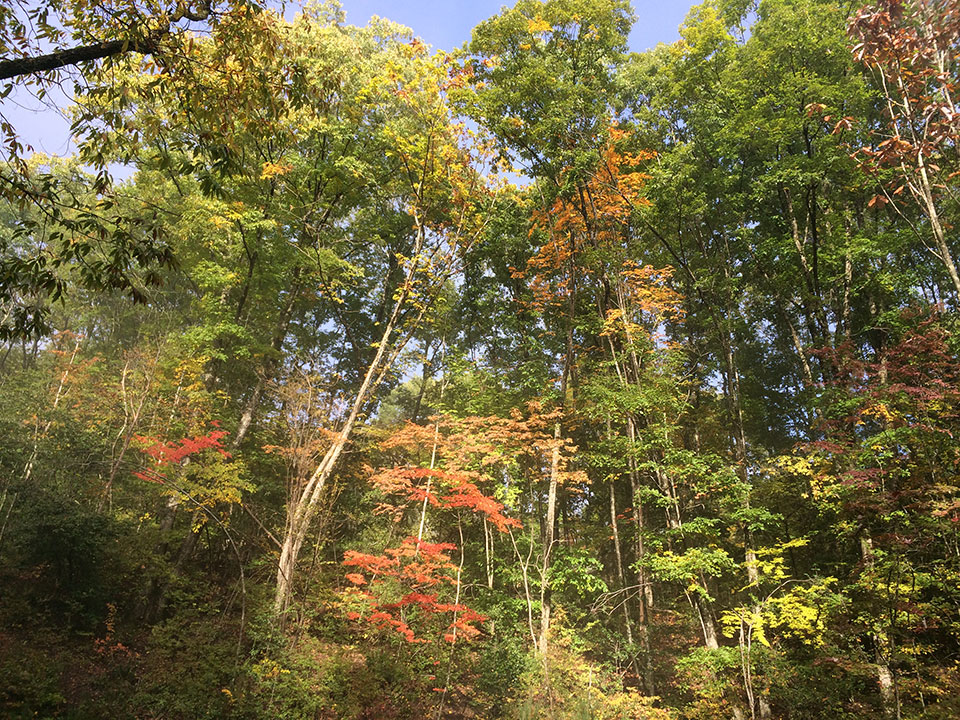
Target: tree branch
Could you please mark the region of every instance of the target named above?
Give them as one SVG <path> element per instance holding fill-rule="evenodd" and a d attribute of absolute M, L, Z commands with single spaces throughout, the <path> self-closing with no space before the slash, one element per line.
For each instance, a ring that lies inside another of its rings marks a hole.
<path fill-rule="evenodd" d="M 201 22 L 209 18 L 212 8 L 212 0 L 202 0 L 194 10 L 183 0 L 179 0 L 177 8 L 172 14 L 161 16 L 164 20 L 160 27 L 147 33 L 143 39 L 122 39 L 106 41 L 63 50 L 59 50 L 39 56 L 17 58 L 0 61 L 0 80 L 6 80 L 26 75 L 52 71 L 64 67 L 132 52 L 146 55 L 157 52 L 160 40 L 169 34 L 173 25 L 182 20 Z"/>
<path fill-rule="evenodd" d="M 89 61 L 102 59 L 129 52 L 137 52 L 143 54 L 152 54 L 157 48 L 158 33 L 151 37 L 143 41 L 119 40 L 108 41 L 54 52 L 39 56 L 18 58 L 0 61 L 0 80 L 6 80 L 24 75 L 46 72 Z"/>

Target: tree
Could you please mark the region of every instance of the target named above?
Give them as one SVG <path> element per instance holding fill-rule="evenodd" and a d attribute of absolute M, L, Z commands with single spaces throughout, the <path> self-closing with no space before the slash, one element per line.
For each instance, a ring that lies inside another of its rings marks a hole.
<path fill-rule="evenodd" d="M 475 241 L 482 226 L 476 212 L 483 198 L 483 189 L 450 119 L 441 97 L 447 81 L 441 59 L 428 60 L 421 45 L 413 44 L 407 75 L 388 68 L 389 75 L 376 85 L 397 84 L 390 102 L 395 114 L 383 129 L 392 140 L 398 164 L 397 200 L 411 218 L 413 241 L 408 251 L 397 257 L 398 279 L 382 288 L 385 312 L 378 339 L 374 342 L 375 354 L 370 358 L 338 431 L 292 508 L 284 534 L 277 577 L 276 608 L 279 612 L 287 607 L 296 560 L 327 482 L 359 416 L 409 340 L 414 335 L 456 267 L 458 256 Z"/>
<path fill-rule="evenodd" d="M 27 11 L 24 18 L 23 9 L 8 1 L 3 8 L 3 44 L 17 56 L 0 62 L 0 81 L 51 73 L 65 67 L 109 58 L 130 52 L 146 55 L 166 53 L 173 55 L 183 30 L 176 27 L 181 21 L 203 23 L 219 12 L 214 4 L 209 0 L 201 0 L 195 3 L 179 2 L 172 6 L 149 4 L 140 7 L 133 1 L 114 8 L 105 3 L 87 8 L 80 6 L 63 8 L 58 4 L 48 3 Z M 95 38 L 95 42 L 88 44 L 41 53 L 39 46 L 46 42 L 57 43 L 68 34 L 62 26 L 70 27 L 76 35 Z M 65 17 L 49 17 L 66 9 Z"/>
<path fill-rule="evenodd" d="M 556 197 L 576 202 L 579 212 L 588 213 L 584 184 L 598 158 L 599 148 L 603 146 L 611 99 L 608 93 L 623 50 L 631 16 L 628 4 L 615 0 L 599 4 L 560 0 L 523 2 L 476 28 L 469 46 L 470 91 L 456 96 L 462 110 L 489 128 L 505 157 L 517 156 L 538 181 L 538 204 L 546 213 Z M 558 392 L 559 403 L 566 404 L 575 390 L 574 326 L 577 297 L 577 233 L 548 227 L 546 244 L 556 249 L 556 261 L 564 265 L 563 287 L 558 291 L 565 303 L 551 330 L 565 338 Z M 554 547 L 560 455 L 552 457 L 548 494 L 542 576 L 547 576 Z M 549 586 L 541 600 L 541 636 L 537 645 L 546 661 L 551 607 Z M 553 430 L 557 442 L 563 434 L 560 420 Z M 546 97 L 533 88 L 551 88 Z"/>
<path fill-rule="evenodd" d="M 952 3 L 935 0 L 909 2 L 890 0 L 865 6 L 850 21 L 849 34 L 855 43 L 854 56 L 872 72 L 882 99 L 885 124 L 872 131 L 873 143 L 856 151 L 864 166 L 877 175 L 881 192 L 873 202 L 896 203 L 906 188 L 928 223 L 934 246 L 932 250 L 944 265 L 955 292 L 960 297 L 960 279 L 944 225 L 945 206 L 952 205 L 955 195 L 950 188 L 955 177 L 960 125 L 954 94 L 960 71 L 956 50 L 960 35 L 960 16 Z M 849 119 L 841 119 L 837 127 L 849 125 Z"/>
<path fill-rule="evenodd" d="M 169 244 L 158 234 L 156 225 L 122 212 L 111 181 L 108 163 L 118 161 L 109 144 L 98 143 L 110 132 L 123 131 L 123 116 L 110 99 L 121 105 L 132 89 L 123 82 L 101 84 L 97 113 L 77 111 L 71 130 L 86 150 L 80 153 L 84 163 L 92 166 L 95 176 L 82 178 L 90 190 L 81 192 L 51 167 L 23 158 L 25 148 L 14 126 L 0 113 L 0 126 L 6 166 L 0 176 L 0 196 L 21 210 L 15 236 L 28 239 L 40 233 L 47 236 L 41 245 L 0 246 L 0 306 L 4 307 L 3 336 L 17 338 L 40 337 L 49 333 L 47 300 L 58 301 L 69 288 L 107 293 L 120 291 L 139 303 L 146 302 L 145 288 L 159 284 L 163 269 L 173 265 Z M 154 69 L 199 83 L 202 75 L 186 50 L 193 41 L 189 33 L 205 22 L 213 34 L 234 33 L 256 45 L 267 39 L 257 5 L 243 1 L 221 5 L 213 2 L 139 3 L 73 3 L 45 2 L 30 9 L 16 3 L 0 4 L 0 43 L 13 56 L 0 62 L 0 80 L 7 81 L 0 90 L 4 97 L 15 91 L 34 91 L 42 99 L 51 86 L 62 81 L 60 69 L 80 64 L 92 76 L 97 60 L 107 59 L 109 66 L 98 68 L 99 73 L 123 68 L 131 53 L 141 56 L 137 63 L 149 68 L 146 56 L 151 54 Z M 81 43 L 78 47 L 62 48 L 67 37 Z"/>

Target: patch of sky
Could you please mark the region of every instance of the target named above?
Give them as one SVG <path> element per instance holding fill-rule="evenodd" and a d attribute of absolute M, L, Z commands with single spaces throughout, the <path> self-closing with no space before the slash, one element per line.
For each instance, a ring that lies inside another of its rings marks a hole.
<path fill-rule="evenodd" d="M 345 0 L 342 4 L 348 24 L 364 25 L 374 16 L 384 17 L 409 27 L 426 43 L 435 49 L 452 50 L 463 46 L 469 39 L 472 28 L 485 19 L 498 13 L 504 5 L 497 0 L 478 0 L 468 3 L 445 0 Z M 23 141 L 36 151 L 55 156 L 68 156 L 76 150 L 71 134 L 68 108 L 75 98 L 71 80 L 67 79 L 58 86 L 51 86 L 43 97 L 28 89 L 19 87 L 0 103 L 0 112 L 14 125 Z M 637 19 L 629 38 L 630 50 L 643 51 L 661 42 L 672 42 L 678 38 L 678 27 L 692 4 L 686 0 L 671 2 L 642 0 L 634 4 Z M 276 4 L 288 18 L 297 14 L 302 6 L 298 3 Z M 116 165 L 112 170 L 116 178 L 123 179 L 130 176 L 132 170 Z M 516 181 L 523 179 L 517 174 Z"/>

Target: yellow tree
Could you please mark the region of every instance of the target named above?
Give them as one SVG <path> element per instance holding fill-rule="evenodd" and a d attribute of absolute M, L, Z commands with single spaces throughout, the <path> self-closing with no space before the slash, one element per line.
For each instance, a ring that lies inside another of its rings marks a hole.
<path fill-rule="evenodd" d="M 382 324 L 373 355 L 369 361 L 336 432 L 314 471 L 287 505 L 288 512 L 278 565 L 275 609 L 282 613 L 289 603 L 297 558 L 323 497 L 328 482 L 360 416 L 456 270 L 459 257 L 482 233 L 480 207 L 486 192 L 466 146 L 467 132 L 451 121 L 444 96 L 450 82 L 445 55 L 428 57 L 421 42 L 412 42 L 405 62 L 389 65 L 369 83 L 369 95 L 377 98 L 378 110 L 390 117 L 383 130 L 388 142 L 388 152 L 397 159 L 399 170 L 389 187 L 411 219 L 412 244 L 409 253 L 398 259 L 403 275 L 392 295 L 389 313 Z"/>

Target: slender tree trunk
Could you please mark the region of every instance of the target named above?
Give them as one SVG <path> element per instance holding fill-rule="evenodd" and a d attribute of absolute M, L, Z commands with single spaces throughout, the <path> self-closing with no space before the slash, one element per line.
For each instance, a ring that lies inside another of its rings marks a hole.
<path fill-rule="evenodd" d="M 891 719 L 900 720 L 901 716 L 901 709 L 894 676 L 887 659 L 884 655 L 884 648 L 889 644 L 883 632 L 871 634 L 871 639 L 874 646 L 874 658 L 878 683 L 884 711 L 884 716 Z M 865 570 L 872 570 L 874 566 L 873 540 L 865 531 L 860 540 L 861 557 Z"/>
<path fill-rule="evenodd" d="M 735 462 L 740 480 L 746 490 L 744 501 L 744 508 L 747 512 L 746 524 L 744 528 L 744 557 L 749 583 L 756 584 L 759 578 L 753 534 L 749 518 L 751 484 L 747 469 L 746 443 L 740 392 L 740 381 L 732 333 L 722 326 L 722 321 L 717 321 L 725 362 L 725 385 Z M 767 720 L 772 716 L 766 689 L 756 694 L 748 689 L 748 694 L 755 695 L 762 720 Z M 733 309 L 728 303 L 728 317 L 733 317 Z M 751 699 L 751 714 L 755 710 Z"/>
<path fill-rule="evenodd" d="M 769 720 L 772 716 L 772 712 L 768 697 L 768 690 L 763 687 L 759 693 L 754 692 L 753 683 L 753 669 L 750 665 L 752 655 L 748 651 L 746 655 L 747 665 L 744 669 L 746 687 L 752 714 L 756 705 L 761 720 Z M 744 530 L 745 540 L 745 564 L 747 569 L 748 581 L 752 588 L 758 589 L 759 581 L 759 571 L 752 530 L 748 527 Z M 753 608 L 754 614 L 758 616 L 762 609 L 758 603 Z M 749 495 L 745 503 L 745 508 L 749 511 Z M 741 627 L 741 635 L 743 631 Z"/>
<path fill-rule="evenodd" d="M 643 564 L 646 556 L 644 544 L 645 521 L 643 503 L 640 491 L 639 475 L 637 471 L 636 458 L 634 454 L 636 445 L 636 428 L 632 415 L 627 416 L 627 429 L 630 446 L 630 454 L 628 458 L 628 465 L 635 522 L 635 552 L 637 563 L 637 582 L 642 587 L 643 599 L 641 606 L 640 623 L 646 625 L 647 613 L 654 607 L 654 590 Z"/>
<path fill-rule="evenodd" d="M 551 590 L 548 575 L 550 571 L 553 547 L 555 540 L 555 530 L 557 495 L 560 458 L 561 423 L 557 421 L 554 428 L 555 445 L 551 454 L 551 460 L 546 513 L 543 532 L 544 544 L 541 573 L 541 612 L 539 650 L 543 656 L 545 663 L 548 649 L 549 629 L 551 611 Z"/>
<path fill-rule="evenodd" d="M 528 626 L 534 649 L 539 651 L 539 642 L 534 623 L 533 598 L 530 586 L 529 577 L 529 569 L 532 561 L 534 544 L 532 538 L 529 547 L 527 557 L 523 558 L 513 534 L 512 528 L 508 528 L 508 532 L 516 555 L 521 568 L 522 578 L 527 610 Z"/>
<path fill-rule="evenodd" d="M 690 599 L 693 606 L 697 613 L 701 626 L 705 647 L 710 650 L 717 650 L 719 646 L 718 634 L 712 612 L 705 600 L 697 593 L 691 593 Z"/>
<path fill-rule="evenodd" d="M 617 516 L 615 483 L 611 480 L 609 484 L 610 516 L 615 553 L 617 576 L 624 595 L 621 605 L 623 611 L 627 641 L 630 646 L 634 645 L 633 623 L 630 615 L 627 591 L 627 585 L 622 558 L 621 545 Z M 632 664 L 637 675 L 641 675 L 635 659 L 633 657 Z"/>
<path fill-rule="evenodd" d="M 231 448 L 235 450 L 239 449 L 251 427 L 267 384 L 273 380 L 281 363 L 280 357 L 283 347 L 283 343 L 289 329 L 293 316 L 293 312 L 300 289 L 300 275 L 301 271 L 298 266 L 294 271 L 294 281 L 289 293 L 286 303 L 281 313 L 280 319 L 271 341 L 271 348 L 274 354 L 267 357 L 264 363 L 263 372 L 259 375 L 255 386 L 243 409 L 236 432 L 231 442 Z"/>
<path fill-rule="evenodd" d="M 918 165 L 921 195 L 924 208 L 930 222 L 931 229 L 939 254 L 953 285 L 958 301 L 960 301 L 960 277 L 950 249 L 946 241 L 946 235 L 940 219 L 939 214 L 933 194 L 932 184 L 929 177 L 922 153 L 918 157 Z"/>
<path fill-rule="evenodd" d="M 127 399 L 126 380 L 129 363 L 125 364 L 121 378 L 121 390 L 124 412 L 124 424 L 120 432 L 122 439 L 120 450 L 112 462 L 107 481 L 101 493 L 97 508 L 98 513 L 103 510 L 104 505 L 112 505 L 112 488 L 123 462 L 125 455 L 133 441 L 152 382 L 154 369 L 160 357 L 160 349 L 158 349 L 157 355 L 146 379 L 144 388 L 137 405 L 133 410 L 133 401 Z"/>
<path fill-rule="evenodd" d="M 901 173 L 905 182 L 929 220 L 934 241 L 939 255 L 949 276 L 959 302 L 960 300 L 960 276 L 947 242 L 934 195 L 933 184 L 930 178 L 924 152 L 920 150 L 917 154 L 916 172 L 907 167 L 906 163 L 901 163 Z M 903 108 L 905 120 L 915 147 L 921 147 L 928 138 L 919 136 L 916 127 L 916 122 L 909 95 L 904 83 L 902 73 L 896 76 L 897 85 L 902 101 L 895 103 L 893 92 L 887 85 L 886 76 L 883 68 L 878 66 L 891 118 L 896 118 L 897 114 L 893 108 L 894 104 Z M 913 179 L 919 176 L 919 184 Z"/>
<path fill-rule="evenodd" d="M 615 482 L 611 480 L 609 486 L 610 512 L 611 526 L 614 544 L 617 574 L 621 589 L 624 594 L 621 605 L 624 617 L 627 642 L 632 647 L 635 643 L 633 621 L 630 610 L 632 605 L 627 588 L 627 579 L 624 567 L 616 503 L 616 491 Z M 644 669 L 642 672 L 636 655 L 631 656 L 631 665 L 649 695 L 653 695 L 653 690 L 650 669 L 649 645 L 645 617 L 644 596 L 641 589 L 637 603 L 640 621 L 638 629 L 638 642 L 644 661 Z M 612 437 L 611 423 L 608 417 L 607 422 L 608 438 Z"/>
<path fill-rule="evenodd" d="M 445 700 L 449 689 L 452 672 L 457 636 L 457 617 L 458 611 L 454 609 L 450 646 L 450 653 L 448 657 L 446 677 L 436 715 L 438 720 L 442 719 Z M 459 607 L 462 588 L 462 576 L 465 560 L 465 545 L 463 535 L 462 518 L 458 513 L 458 529 L 461 555 L 456 577 L 456 591 L 453 606 Z"/>
<path fill-rule="evenodd" d="M 432 475 L 428 475 L 427 480 L 424 499 L 422 504 L 420 521 L 418 530 L 416 554 L 418 554 L 423 537 L 426 525 L 426 515 L 432 480 Z M 434 434 L 429 467 L 431 471 L 435 469 L 439 440 L 439 431 L 440 419 L 438 416 L 434 425 Z M 442 401 L 445 382 L 441 382 L 440 399 Z"/>
<path fill-rule="evenodd" d="M 485 563 L 487 586 L 489 590 L 494 590 L 494 573 L 493 554 L 494 548 L 492 531 L 485 516 L 483 520 L 485 548 Z"/>
<path fill-rule="evenodd" d="M 290 508 L 281 548 L 277 574 L 277 584 L 274 602 L 275 609 L 279 614 L 286 610 L 290 596 L 296 561 L 308 533 L 328 480 L 349 439 L 360 411 L 374 389 L 375 380 L 392 334 L 396 316 L 385 327 L 374 361 L 370 365 L 356 394 L 349 415 L 319 464 Z"/>
<path fill-rule="evenodd" d="M 793 322 L 784 310 L 782 314 L 784 318 L 784 321 L 788 328 L 795 351 L 800 362 L 804 383 L 807 388 L 812 388 L 814 385 L 814 380 L 812 370 L 802 343 L 801 339 Z"/>
<path fill-rule="evenodd" d="M 849 343 L 852 337 L 851 318 L 851 306 L 850 299 L 853 276 L 853 271 L 851 254 L 848 249 L 844 255 L 844 269 L 843 302 L 841 316 L 841 320 L 843 331 L 843 338 L 844 342 Z"/>
<path fill-rule="evenodd" d="M 417 398 L 412 414 L 411 422 L 416 424 L 420 414 L 425 393 L 429 380 L 432 375 L 432 363 L 428 356 L 430 347 L 425 350 L 422 366 L 421 380 Z"/>
<path fill-rule="evenodd" d="M 53 424 L 53 417 L 44 424 L 42 431 L 40 428 L 39 419 L 35 420 L 34 442 L 30 456 L 25 464 L 22 479 L 25 483 L 30 479 L 39 453 L 40 443 L 40 438 L 48 433 Z M 81 338 L 77 335 L 68 366 L 61 375 L 54 397 L 52 409 L 56 410 L 66 391 L 66 384 L 73 366 L 81 344 Z"/>
<path fill-rule="evenodd" d="M 425 229 L 416 217 L 417 227 L 417 239 L 411 256 L 413 260 L 403 282 L 383 331 L 374 356 L 355 395 L 351 408 L 342 427 L 298 496 L 292 499 L 288 507 L 288 514 L 278 564 L 274 609 L 279 615 L 287 609 L 291 594 L 296 562 L 322 498 L 327 482 L 350 437 L 360 412 L 380 383 L 386 371 L 409 338 L 409 334 L 388 352 L 400 314 L 412 290 L 413 280 L 418 270 L 419 260 L 425 240 Z M 425 304 L 419 311 L 421 318 L 426 308 Z"/>
<path fill-rule="evenodd" d="M 557 514 L 557 501 L 560 465 L 561 421 L 557 420 L 554 427 L 554 445 L 551 456 L 544 538 L 544 545 L 541 572 L 541 616 L 539 650 L 542 656 L 546 675 L 551 611 L 551 591 L 549 577 L 553 547 L 555 542 Z M 574 235 L 570 234 L 570 255 L 566 325 L 566 348 L 560 386 L 562 407 L 567 404 L 568 387 L 577 383 L 574 377 L 574 353 L 573 332 L 576 303 L 576 247 Z"/>

